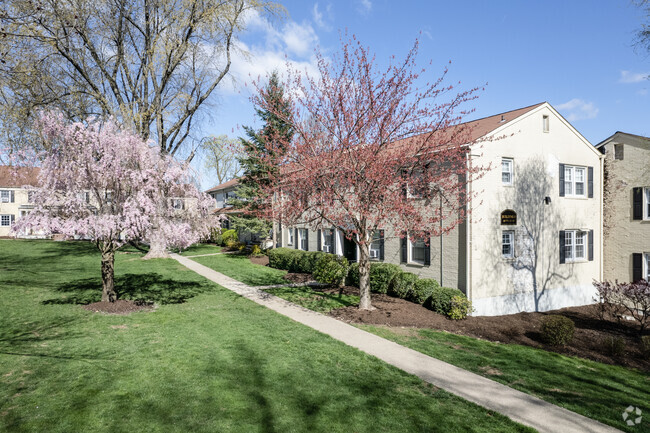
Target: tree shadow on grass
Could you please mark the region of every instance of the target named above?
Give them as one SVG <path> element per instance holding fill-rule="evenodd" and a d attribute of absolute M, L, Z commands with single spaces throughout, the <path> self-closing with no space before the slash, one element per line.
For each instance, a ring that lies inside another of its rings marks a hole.
<path fill-rule="evenodd" d="M 167 278 L 157 273 L 148 273 L 144 274 L 125 274 L 115 278 L 115 288 L 119 299 L 146 303 L 153 302 L 161 305 L 182 303 L 191 298 L 212 289 L 212 285 L 194 281 L 181 281 Z M 85 305 L 101 301 L 102 283 L 100 278 L 89 278 L 69 282 L 56 287 L 55 291 L 66 294 L 65 297 L 46 300 L 43 304 L 78 304 Z"/>

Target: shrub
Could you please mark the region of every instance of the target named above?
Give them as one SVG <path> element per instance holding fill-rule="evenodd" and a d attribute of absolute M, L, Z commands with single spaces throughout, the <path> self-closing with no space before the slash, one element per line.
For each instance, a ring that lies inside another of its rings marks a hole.
<path fill-rule="evenodd" d="M 559 315 L 547 315 L 542 320 L 541 331 L 542 337 L 548 344 L 555 345 L 562 345 L 566 344 L 572 340 L 574 334 L 575 328 L 574 322 L 569 318 Z"/>
<path fill-rule="evenodd" d="M 251 255 L 255 256 L 259 256 L 262 255 L 262 250 L 260 246 L 258 245 L 253 245 L 251 251 Z"/>
<path fill-rule="evenodd" d="M 236 231 L 232 229 L 223 232 L 221 236 L 222 240 L 224 246 L 228 246 L 228 243 L 233 244 L 233 243 L 238 241 L 238 237 Z"/>
<path fill-rule="evenodd" d="M 318 258 L 314 267 L 313 275 L 317 282 L 335 285 L 339 287 L 343 287 L 348 271 L 348 263 L 347 258 L 332 254 L 321 254 Z"/>
<path fill-rule="evenodd" d="M 306 273 L 313 274 L 316 264 L 316 263 L 320 256 L 327 255 L 327 253 L 320 252 L 309 252 L 297 250 L 298 255 L 296 261 L 295 259 L 294 265 L 290 270 L 291 272 Z"/>
<path fill-rule="evenodd" d="M 644 355 L 648 357 L 650 357 L 650 335 L 646 335 L 641 337 L 641 350 Z"/>
<path fill-rule="evenodd" d="M 459 290 L 454 288 L 440 287 L 436 287 L 429 298 L 424 303 L 425 307 L 443 315 L 448 315 L 451 310 L 452 304 L 452 298 L 455 296 L 459 296 L 464 297 L 465 295 Z"/>
<path fill-rule="evenodd" d="M 299 250 L 292 249 L 286 248 L 277 248 L 269 251 L 268 255 L 269 257 L 269 266 L 278 269 L 288 270 L 293 267 L 293 262 L 297 259 L 299 254 Z"/>
<path fill-rule="evenodd" d="M 402 270 L 398 265 L 386 263 L 370 263 L 370 269 L 369 282 L 371 291 L 377 293 L 388 293 L 390 283 L 394 276 Z M 351 263 L 348 274 L 348 284 L 358 288 L 360 284 L 359 267 L 358 263 Z"/>
<path fill-rule="evenodd" d="M 212 228 L 208 237 L 208 241 L 217 245 L 223 245 L 222 233 L 222 229 L 216 228 Z"/>
<path fill-rule="evenodd" d="M 614 337 L 612 336 L 608 336 L 603 339 L 602 344 L 604 353 L 611 356 L 622 356 L 625 351 L 625 341 L 622 337 L 618 336 Z"/>
<path fill-rule="evenodd" d="M 418 279 L 415 283 L 409 295 L 408 300 L 415 303 L 422 304 L 430 297 L 433 292 L 439 285 L 437 281 L 433 279 Z"/>
<path fill-rule="evenodd" d="M 400 272 L 396 273 L 390 283 L 388 292 L 390 295 L 398 297 L 403 299 L 407 299 L 415 284 L 418 279 L 417 275 L 407 272 Z"/>
<path fill-rule="evenodd" d="M 460 296 L 457 295 L 452 297 L 451 302 L 450 310 L 447 315 L 450 319 L 455 320 L 462 320 L 467 318 L 468 314 L 474 310 L 470 301 L 464 295 Z"/>
<path fill-rule="evenodd" d="M 358 261 L 354 263 L 350 264 L 348 272 L 347 283 L 347 284 L 355 287 L 359 287 L 360 284 L 359 279 L 360 279 L 359 274 L 359 266 Z M 371 266 L 372 268 L 372 263 Z"/>

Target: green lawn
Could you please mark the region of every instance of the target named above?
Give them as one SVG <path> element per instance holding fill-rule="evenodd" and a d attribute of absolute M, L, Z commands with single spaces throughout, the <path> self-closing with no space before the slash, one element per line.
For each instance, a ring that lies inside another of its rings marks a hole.
<path fill-rule="evenodd" d="M 644 416 L 641 425 L 629 427 L 622 421 L 622 412 L 630 405 L 641 408 L 644 414 L 650 414 L 650 374 L 631 369 L 599 363 L 575 357 L 569 357 L 521 345 L 495 343 L 464 336 L 427 329 L 401 328 L 390 328 L 379 326 L 359 325 L 363 329 L 423 353 L 494 380 L 622 430 L 633 432 L 650 431 L 650 416 Z"/>
<path fill-rule="evenodd" d="M 116 262 L 117 286 L 122 296 L 156 301 L 159 306 L 154 312 L 117 316 L 97 314 L 83 310 L 76 303 L 99 299 L 99 256 L 90 244 L 0 240 L 0 431 L 19 432 L 302 432 L 368 432 L 385 431 L 496 432 L 529 431 L 504 417 L 485 410 L 427 384 L 380 361 L 236 295 L 199 277 L 168 258 L 143 262 L 137 254 L 118 254 Z"/>
<path fill-rule="evenodd" d="M 343 295 L 324 293 L 313 289 L 307 286 L 300 287 L 286 287 L 267 289 L 265 291 L 279 297 L 317 312 L 326 313 L 334 309 L 359 304 L 359 296 L 351 295 Z"/>
<path fill-rule="evenodd" d="M 183 256 L 189 256 L 207 254 L 222 253 L 222 247 L 211 244 L 195 244 L 179 253 Z"/>
<path fill-rule="evenodd" d="M 259 286 L 270 285 L 285 284 L 288 282 L 282 277 L 288 272 L 272 268 L 255 264 L 254 265 L 246 255 L 234 254 L 222 254 L 222 255 L 198 257 L 191 259 L 199 263 L 244 283 L 253 286 Z"/>

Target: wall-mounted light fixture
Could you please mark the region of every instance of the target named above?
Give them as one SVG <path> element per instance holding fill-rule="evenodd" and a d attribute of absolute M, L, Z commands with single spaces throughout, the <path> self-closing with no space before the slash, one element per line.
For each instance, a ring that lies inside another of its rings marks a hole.
<path fill-rule="evenodd" d="M 551 202 L 551 200 L 550 196 L 546 196 L 544 199 L 544 203 L 547 205 L 549 205 Z"/>

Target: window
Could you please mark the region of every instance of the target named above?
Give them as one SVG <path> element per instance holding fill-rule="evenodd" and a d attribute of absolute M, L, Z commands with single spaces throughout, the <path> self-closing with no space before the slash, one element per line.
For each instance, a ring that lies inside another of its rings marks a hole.
<path fill-rule="evenodd" d="M 87 191 L 82 191 L 84 192 L 79 192 L 77 196 L 79 200 L 85 202 L 85 203 L 89 203 L 90 199 L 90 193 Z"/>
<path fill-rule="evenodd" d="M 288 231 L 288 235 L 287 244 L 289 245 L 293 245 L 294 243 L 294 230 L 293 228 L 289 228 Z"/>
<path fill-rule="evenodd" d="M 565 196 L 584 197 L 585 195 L 585 167 L 579 167 L 564 165 L 564 188 Z"/>
<path fill-rule="evenodd" d="M 502 231 L 502 257 L 507 258 L 514 258 L 514 231 Z"/>
<path fill-rule="evenodd" d="M 422 168 L 417 168 L 412 170 L 410 177 L 407 183 L 407 198 L 413 198 L 418 199 L 423 197 L 426 192 L 426 188 L 423 184 L 424 180 L 424 172 Z"/>
<path fill-rule="evenodd" d="M 184 204 L 182 199 L 171 199 L 171 204 L 173 209 L 178 210 L 183 210 L 184 208 Z"/>
<path fill-rule="evenodd" d="M 412 241 L 409 241 L 410 247 L 410 262 L 425 265 L 425 254 L 426 246 L 425 242 L 423 238 L 417 238 Z"/>
<path fill-rule="evenodd" d="M 644 195 L 645 203 L 644 207 L 645 211 L 644 219 L 648 220 L 649 218 L 650 220 L 650 188 L 646 187 L 645 189 L 644 187 Z"/>
<path fill-rule="evenodd" d="M 549 116 L 547 115 L 543 115 L 543 132 L 548 133 L 549 131 Z"/>
<path fill-rule="evenodd" d="M 337 253 L 334 250 L 334 241 L 335 231 L 332 229 L 326 229 L 322 231 L 322 251 L 329 253 Z"/>
<path fill-rule="evenodd" d="M 624 158 L 624 145 L 622 144 L 615 144 L 614 147 L 614 159 L 619 160 L 623 160 Z"/>
<path fill-rule="evenodd" d="M 13 215 L 0 215 L 0 226 L 6 227 L 11 226 L 13 218 Z"/>
<path fill-rule="evenodd" d="M 586 242 L 587 232 L 576 230 L 567 230 L 564 234 L 564 243 L 565 261 L 569 262 L 586 260 L 586 248 L 587 240 Z"/>
<path fill-rule="evenodd" d="M 0 202 L 5 203 L 9 203 L 11 199 L 11 191 L 7 190 L 0 190 Z"/>
<path fill-rule="evenodd" d="M 105 200 L 107 204 L 112 204 L 113 198 L 113 191 L 106 191 L 105 194 Z"/>
<path fill-rule="evenodd" d="M 502 183 L 505 185 L 512 185 L 513 181 L 513 160 L 509 158 L 502 158 Z"/>
<path fill-rule="evenodd" d="M 381 250 L 382 234 L 380 230 L 374 230 L 372 239 L 369 253 L 371 259 L 381 259 Z"/>
<path fill-rule="evenodd" d="M 298 239 L 299 247 L 301 250 L 308 251 L 308 238 L 307 229 L 298 229 Z"/>
<path fill-rule="evenodd" d="M 650 253 L 644 253 L 644 262 L 643 260 L 644 266 L 643 277 L 646 281 L 650 281 Z"/>

